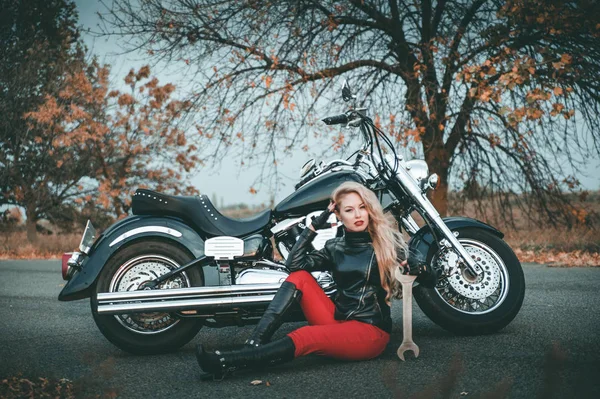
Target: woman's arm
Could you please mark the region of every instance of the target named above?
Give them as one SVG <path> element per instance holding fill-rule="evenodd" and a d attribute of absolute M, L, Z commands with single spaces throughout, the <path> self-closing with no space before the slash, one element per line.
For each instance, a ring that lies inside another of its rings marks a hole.
<path fill-rule="evenodd" d="M 304 270 L 308 271 L 319 270 L 329 270 L 333 260 L 331 253 L 326 246 L 320 250 L 313 250 L 311 244 L 316 234 L 315 227 L 318 229 L 332 227 L 327 221 L 335 206 L 332 202 L 324 212 L 312 221 L 312 224 L 304 230 L 290 252 L 286 261 L 286 267 L 291 271 Z"/>
<path fill-rule="evenodd" d="M 288 255 L 286 262 L 286 266 L 290 271 L 307 270 L 305 271 L 325 270 L 329 270 L 333 261 L 331 254 L 326 246 L 319 250 L 313 250 L 311 244 L 317 233 L 310 228 L 306 228 L 300 235 L 299 238 Z"/>

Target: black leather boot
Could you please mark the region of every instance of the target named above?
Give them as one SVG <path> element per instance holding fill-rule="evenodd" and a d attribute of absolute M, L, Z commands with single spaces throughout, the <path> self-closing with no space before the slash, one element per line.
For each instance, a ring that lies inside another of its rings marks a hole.
<path fill-rule="evenodd" d="M 204 372 L 209 374 L 215 379 L 222 379 L 228 374 L 236 370 L 247 368 L 270 366 L 287 362 L 293 360 L 295 352 L 295 346 L 291 338 L 287 336 L 283 338 L 267 344 L 256 347 L 246 346 L 236 350 L 228 351 L 223 351 L 217 350 L 213 352 L 205 351 L 202 345 L 198 344 L 196 348 L 196 357 L 199 365 Z"/>
<path fill-rule="evenodd" d="M 283 317 L 286 312 L 295 301 L 300 299 L 302 293 L 296 287 L 293 283 L 284 281 L 281 285 L 259 322 L 250 336 L 245 342 L 245 345 L 254 346 L 262 345 L 269 342 L 272 336 L 281 325 L 283 321 Z"/>

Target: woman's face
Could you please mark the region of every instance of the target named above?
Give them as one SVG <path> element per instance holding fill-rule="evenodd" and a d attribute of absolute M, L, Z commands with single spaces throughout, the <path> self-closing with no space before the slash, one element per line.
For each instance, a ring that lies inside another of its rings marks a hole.
<path fill-rule="evenodd" d="M 367 209 L 360 196 L 354 192 L 341 196 L 338 205 L 338 211 L 336 211 L 336 215 L 344 225 L 348 231 L 357 232 L 366 231 L 369 223 L 369 217 Z"/>

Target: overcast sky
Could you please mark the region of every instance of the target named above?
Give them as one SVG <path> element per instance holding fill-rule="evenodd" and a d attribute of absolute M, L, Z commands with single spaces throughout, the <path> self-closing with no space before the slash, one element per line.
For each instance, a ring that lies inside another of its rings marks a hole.
<path fill-rule="evenodd" d="M 226 161 L 217 169 L 204 168 L 190 182 L 202 193 L 211 197 L 216 196 L 219 206 L 243 203 L 250 205 L 257 205 L 263 203 L 268 203 L 272 193 L 266 188 L 261 188 L 257 194 L 250 194 L 249 189 L 259 172 L 253 169 L 239 170 L 239 159 L 232 159 L 231 163 Z M 99 59 L 101 63 L 111 64 L 111 77 L 115 86 L 126 75 L 130 68 L 136 68 L 152 62 L 142 54 L 123 54 L 123 50 L 118 46 L 117 41 L 111 38 L 97 38 L 84 32 L 84 39 L 88 47 Z M 282 186 L 275 195 L 276 203 L 283 199 L 292 192 L 294 184 L 298 181 L 299 169 L 311 156 L 299 149 L 297 152 L 281 160 L 278 167 L 283 177 L 281 182 Z M 79 14 L 79 21 L 84 30 L 88 28 L 97 31 L 98 18 L 96 13 L 104 8 L 98 1 L 82 0 L 75 0 Z M 590 160 L 587 177 L 578 176 L 585 189 L 600 190 L 600 159 Z M 182 76 L 159 69 L 154 69 L 152 74 L 158 77 L 162 84 L 170 82 L 176 85 L 183 86 Z M 323 110 L 324 117 L 333 110 Z"/>

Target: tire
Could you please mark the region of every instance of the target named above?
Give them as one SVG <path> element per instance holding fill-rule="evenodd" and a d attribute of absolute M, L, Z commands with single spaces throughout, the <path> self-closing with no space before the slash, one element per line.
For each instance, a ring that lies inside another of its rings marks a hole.
<path fill-rule="evenodd" d="M 434 322 L 448 331 L 462 335 L 474 335 L 494 333 L 505 327 L 515 318 L 523 303 L 525 288 L 524 274 L 519 260 L 509 246 L 500 238 L 484 230 L 472 228 L 458 230 L 458 239 L 483 269 L 484 273 L 475 280 L 466 273 L 463 266 L 449 277 L 445 271 L 434 288 L 416 286 L 413 291 L 414 297 L 421 310 Z M 427 261 L 431 266 L 440 267 L 447 263 L 447 253 L 439 250 L 434 244 L 427 255 Z"/>
<path fill-rule="evenodd" d="M 165 240 L 153 239 L 136 242 L 116 252 L 105 265 L 99 276 L 91 297 L 91 306 L 93 317 L 102 334 L 112 343 L 124 351 L 135 354 L 155 354 L 171 352 L 188 343 L 197 333 L 202 326 L 202 321 L 191 318 L 181 318 L 173 313 L 160 312 L 150 313 L 139 313 L 127 315 L 99 315 L 97 311 L 97 293 L 136 290 L 138 285 L 192 260 L 192 256 L 180 246 Z M 196 286 L 204 286 L 201 270 L 191 269 L 162 284 L 162 289 Z"/>

